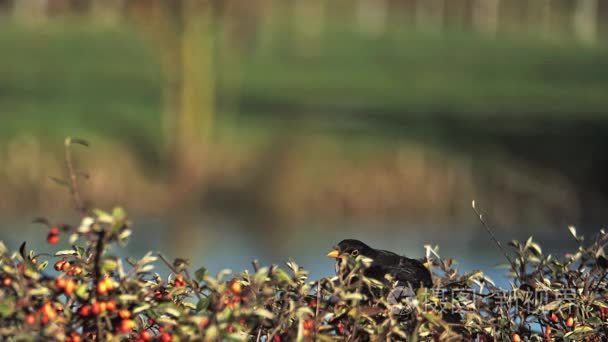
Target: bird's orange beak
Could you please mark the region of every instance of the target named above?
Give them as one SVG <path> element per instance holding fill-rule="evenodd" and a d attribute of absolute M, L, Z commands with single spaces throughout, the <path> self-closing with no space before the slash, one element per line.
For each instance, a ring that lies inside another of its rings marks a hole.
<path fill-rule="evenodd" d="M 335 249 L 328 252 L 326 256 L 330 258 L 337 259 L 339 257 L 340 253 L 337 249 Z"/>

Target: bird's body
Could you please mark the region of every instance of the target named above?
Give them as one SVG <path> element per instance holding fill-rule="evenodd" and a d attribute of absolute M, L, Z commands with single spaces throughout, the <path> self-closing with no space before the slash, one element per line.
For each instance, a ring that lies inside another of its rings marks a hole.
<path fill-rule="evenodd" d="M 421 287 L 432 287 L 433 283 L 429 270 L 418 260 L 405 257 L 389 251 L 374 249 L 360 241 L 351 239 L 341 241 L 334 250 L 327 255 L 336 259 L 339 264 L 342 255 L 349 255 L 354 257 L 361 255 L 372 260 L 371 265 L 365 270 L 364 274 L 368 277 L 381 281 L 385 281 L 388 274 L 396 281 L 402 284 L 411 286 L 415 289 Z"/>

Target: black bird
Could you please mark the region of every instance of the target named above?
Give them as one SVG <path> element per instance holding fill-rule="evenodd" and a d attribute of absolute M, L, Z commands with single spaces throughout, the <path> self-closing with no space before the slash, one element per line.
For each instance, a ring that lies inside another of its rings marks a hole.
<path fill-rule="evenodd" d="M 386 281 L 385 275 L 389 274 L 397 281 L 403 285 L 409 285 L 415 289 L 422 287 L 432 287 L 433 283 L 429 270 L 418 260 L 405 257 L 389 251 L 373 249 L 361 241 L 352 239 L 347 239 L 342 241 L 331 251 L 326 256 L 336 259 L 338 270 L 343 256 L 349 255 L 353 257 L 363 256 L 373 260 L 371 264 L 365 271 L 365 276 L 384 282 Z"/>

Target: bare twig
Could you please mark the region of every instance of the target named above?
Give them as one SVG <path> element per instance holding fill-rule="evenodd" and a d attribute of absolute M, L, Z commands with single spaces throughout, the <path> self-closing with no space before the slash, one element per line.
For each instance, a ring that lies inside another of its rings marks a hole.
<path fill-rule="evenodd" d="M 500 242 L 495 236 L 492 230 L 489 226 L 485 221 L 482 214 L 477 210 L 474 199 L 472 202 L 472 209 L 476 214 L 483 227 L 484 227 L 491 238 L 503 254 L 504 256 L 511 266 L 512 269 L 515 273 L 518 279 L 520 279 L 520 274 L 515 264 L 508 255 L 508 254 Z"/>
<path fill-rule="evenodd" d="M 65 150 L 65 160 L 69 178 L 70 183 L 69 184 L 70 193 L 74 202 L 76 209 L 83 214 L 86 214 L 86 208 L 83 202 L 81 197 L 77 179 L 77 173 L 74 168 L 73 163 L 71 151 L 71 147 L 74 140 L 70 137 L 67 137 L 64 142 Z"/>

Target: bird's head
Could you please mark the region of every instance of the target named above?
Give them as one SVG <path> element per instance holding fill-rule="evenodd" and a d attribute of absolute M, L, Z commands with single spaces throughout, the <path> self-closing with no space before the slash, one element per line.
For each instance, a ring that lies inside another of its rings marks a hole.
<path fill-rule="evenodd" d="M 364 243 L 358 240 L 351 239 L 343 240 L 326 255 L 331 258 L 338 259 L 343 256 L 347 256 L 356 257 L 360 255 L 373 259 L 375 256 L 374 249 L 373 249 Z"/>

